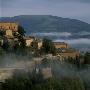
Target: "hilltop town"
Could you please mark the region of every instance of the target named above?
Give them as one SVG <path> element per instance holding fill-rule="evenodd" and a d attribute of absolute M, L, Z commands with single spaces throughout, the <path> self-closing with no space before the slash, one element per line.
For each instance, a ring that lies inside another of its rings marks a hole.
<path fill-rule="evenodd" d="M 62 61 L 69 59 L 72 59 L 72 61 L 78 57 L 80 56 L 80 55 L 79 51 L 76 50 L 71 47 L 68 43 L 64 42 L 54 42 L 51 40 L 47 39 L 43 39 L 33 36 L 29 36 L 25 35 L 25 31 L 24 31 L 23 27 L 21 27 L 18 23 L 12 22 L 0 22 L 0 49 L 2 49 L 6 54 L 7 52 L 9 56 L 9 53 L 16 53 L 14 54 L 19 55 L 21 54 L 23 58 L 23 54 L 24 55 L 33 56 L 33 60 L 32 58 L 34 64 L 33 67 L 36 67 L 38 64 L 38 67 L 36 70 L 36 73 L 38 68 L 39 70 L 40 68 L 41 67 L 39 67 L 41 63 L 44 59 L 46 59 L 45 62 L 50 61 L 48 60 L 52 60 L 53 62 L 54 58 L 57 62 L 57 60 Z M 52 76 L 51 72 L 52 73 L 50 65 L 49 67 L 45 66 L 47 67 L 41 68 L 43 75 L 46 77 L 44 78 L 52 77 Z M 11 69 L 7 67 L 7 68 L 8 69 L 4 68 L 0 70 L 1 72 L 5 70 L 7 71 L 11 71 L 12 73 L 13 69 L 14 69 L 18 67 L 18 69 L 23 69 L 23 68 L 25 64 L 22 64 L 18 65 L 17 63 L 16 67 L 11 67 Z M 7 73 L 6 76 L 1 75 L 1 77 L 7 78 Z M 30 67 L 32 65 L 30 64 L 26 66 Z M 29 61 L 28 63 L 30 63 Z M 30 54 L 31 52 L 31 55 Z M 1 79 L 2 81 L 2 78 Z"/>
<path fill-rule="evenodd" d="M 6 48 L 9 44 L 11 48 L 18 44 L 19 46 L 21 43 L 25 44 L 26 47 L 31 48 L 35 48 L 36 48 L 36 46 L 39 51 L 43 46 L 43 39 L 38 38 L 34 36 L 30 36 L 24 35 L 24 31 L 22 27 L 17 23 L 13 22 L 0 22 L 0 46 L 3 47 L 6 45 Z M 60 57 L 61 59 L 65 59 L 69 57 L 73 58 L 77 58 L 75 57 L 80 55 L 79 51 L 72 48 L 68 43 L 64 42 L 53 42 L 53 44 L 56 50 L 56 55 Z"/>

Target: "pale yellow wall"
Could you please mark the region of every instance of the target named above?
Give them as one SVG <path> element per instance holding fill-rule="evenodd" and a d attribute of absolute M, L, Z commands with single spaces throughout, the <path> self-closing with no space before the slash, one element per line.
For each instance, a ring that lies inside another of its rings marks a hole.
<path fill-rule="evenodd" d="M 41 48 L 43 43 L 41 42 L 43 41 L 39 42 L 38 43 L 38 49 L 40 49 Z"/>
<path fill-rule="evenodd" d="M 31 46 L 31 44 L 33 41 L 33 39 L 27 39 L 26 42 L 26 46 Z"/>
<path fill-rule="evenodd" d="M 75 58 L 77 56 L 79 56 L 79 52 L 66 52 L 64 53 L 60 53 L 60 55 L 66 58 L 70 57 Z"/>
<path fill-rule="evenodd" d="M 13 36 L 13 34 L 12 30 L 6 30 L 6 35 L 9 36 Z"/>

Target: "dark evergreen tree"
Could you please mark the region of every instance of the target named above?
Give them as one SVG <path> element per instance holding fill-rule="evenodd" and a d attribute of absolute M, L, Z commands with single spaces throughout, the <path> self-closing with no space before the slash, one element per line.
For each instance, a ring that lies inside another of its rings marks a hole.
<path fill-rule="evenodd" d="M 46 53 L 50 53 L 55 54 L 56 52 L 55 46 L 54 45 L 52 41 L 52 40 L 47 39 L 43 39 L 43 43 L 42 50 Z"/>
<path fill-rule="evenodd" d="M 90 53 L 86 52 L 84 56 L 84 64 L 90 64 Z"/>
<path fill-rule="evenodd" d="M 18 28 L 18 33 L 23 36 L 24 36 L 26 32 L 25 31 L 23 27 L 19 25 Z"/>

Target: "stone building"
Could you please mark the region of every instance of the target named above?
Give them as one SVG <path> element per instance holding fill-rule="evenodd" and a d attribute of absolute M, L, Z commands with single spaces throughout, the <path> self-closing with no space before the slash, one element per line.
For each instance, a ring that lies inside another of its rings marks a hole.
<path fill-rule="evenodd" d="M 17 39 L 18 42 L 17 34 L 18 35 L 19 35 L 18 30 L 18 28 L 19 24 L 14 22 L 0 22 L 0 34 L 3 34 L 1 35 L 2 39 L 2 42 L 3 40 L 2 45 L 7 42 L 12 43 L 9 45 L 13 45 L 12 41 L 13 42 L 15 42 L 13 41 Z"/>
<path fill-rule="evenodd" d="M 67 57 L 76 58 L 76 56 L 80 56 L 80 55 L 79 51 L 72 49 L 68 49 L 64 50 L 63 49 L 60 53 L 59 51 L 59 55 L 60 55 L 65 59 L 69 58 Z"/>
<path fill-rule="evenodd" d="M 26 45 L 27 47 L 31 46 L 32 42 L 35 40 L 35 37 L 25 37 L 24 40 L 25 38 Z"/>
<path fill-rule="evenodd" d="M 28 36 L 30 37 L 26 37 L 24 38 L 26 43 L 26 46 L 29 47 L 32 45 L 33 48 L 34 45 L 32 44 L 36 44 L 35 47 L 36 45 L 39 50 L 41 48 L 43 43 L 41 39 L 36 38 L 32 36 Z"/>
<path fill-rule="evenodd" d="M 53 42 L 55 46 L 56 49 L 60 49 L 61 47 L 61 49 L 65 48 L 69 48 L 69 45 L 67 43 L 63 42 Z"/>
<path fill-rule="evenodd" d="M 39 49 L 42 47 L 43 43 L 44 42 L 40 39 L 37 40 L 38 48 Z"/>
<path fill-rule="evenodd" d="M 18 31 L 18 23 L 10 22 L 0 22 L 0 30 L 3 31 L 5 36 L 7 36 L 11 37 L 9 36 L 13 37 L 15 34 L 16 33 L 17 35 Z"/>
<path fill-rule="evenodd" d="M 0 22 L 0 29 L 6 30 L 10 30 L 17 31 L 18 29 L 18 23 L 10 22 Z"/>

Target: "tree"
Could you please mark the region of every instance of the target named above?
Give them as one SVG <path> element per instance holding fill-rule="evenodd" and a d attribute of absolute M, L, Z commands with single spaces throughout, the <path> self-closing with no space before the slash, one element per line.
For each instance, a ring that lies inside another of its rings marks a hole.
<path fill-rule="evenodd" d="M 38 48 L 38 42 L 37 41 L 33 41 L 31 44 L 32 49 L 37 50 Z"/>
<path fill-rule="evenodd" d="M 2 47 L 5 51 L 9 51 L 10 44 L 9 43 L 7 39 L 3 44 Z"/>
<path fill-rule="evenodd" d="M 23 36 L 24 36 L 26 32 L 25 31 L 23 27 L 19 25 L 18 28 L 18 33 Z"/>
<path fill-rule="evenodd" d="M 0 56 L 4 54 L 6 52 L 3 50 L 4 49 L 0 47 Z"/>
<path fill-rule="evenodd" d="M 78 56 L 76 56 L 76 59 L 75 59 L 78 70 L 79 69 L 81 65 L 80 62 L 80 57 Z"/>
<path fill-rule="evenodd" d="M 20 35 L 18 37 L 19 44 L 21 48 L 25 48 L 26 44 L 25 41 L 23 37 L 25 34 L 26 33 L 23 27 L 19 25 L 18 28 L 18 32 Z"/>
<path fill-rule="evenodd" d="M 25 39 L 21 36 L 20 35 L 18 39 L 19 43 L 18 41 L 19 45 L 19 48 L 17 44 L 18 50 L 21 54 L 25 54 L 26 52 L 25 53 L 26 48 L 26 44 Z"/>
<path fill-rule="evenodd" d="M 0 36 L 3 37 L 5 33 L 5 31 L 4 30 L 0 30 Z"/>
<path fill-rule="evenodd" d="M 54 45 L 52 41 L 52 40 L 47 39 L 43 39 L 43 44 L 42 48 L 45 53 L 50 53 L 55 54 L 56 52 L 55 46 Z"/>
<path fill-rule="evenodd" d="M 86 52 L 84 56 L 84 64 L 90 64 L 90 53 Z"/>

